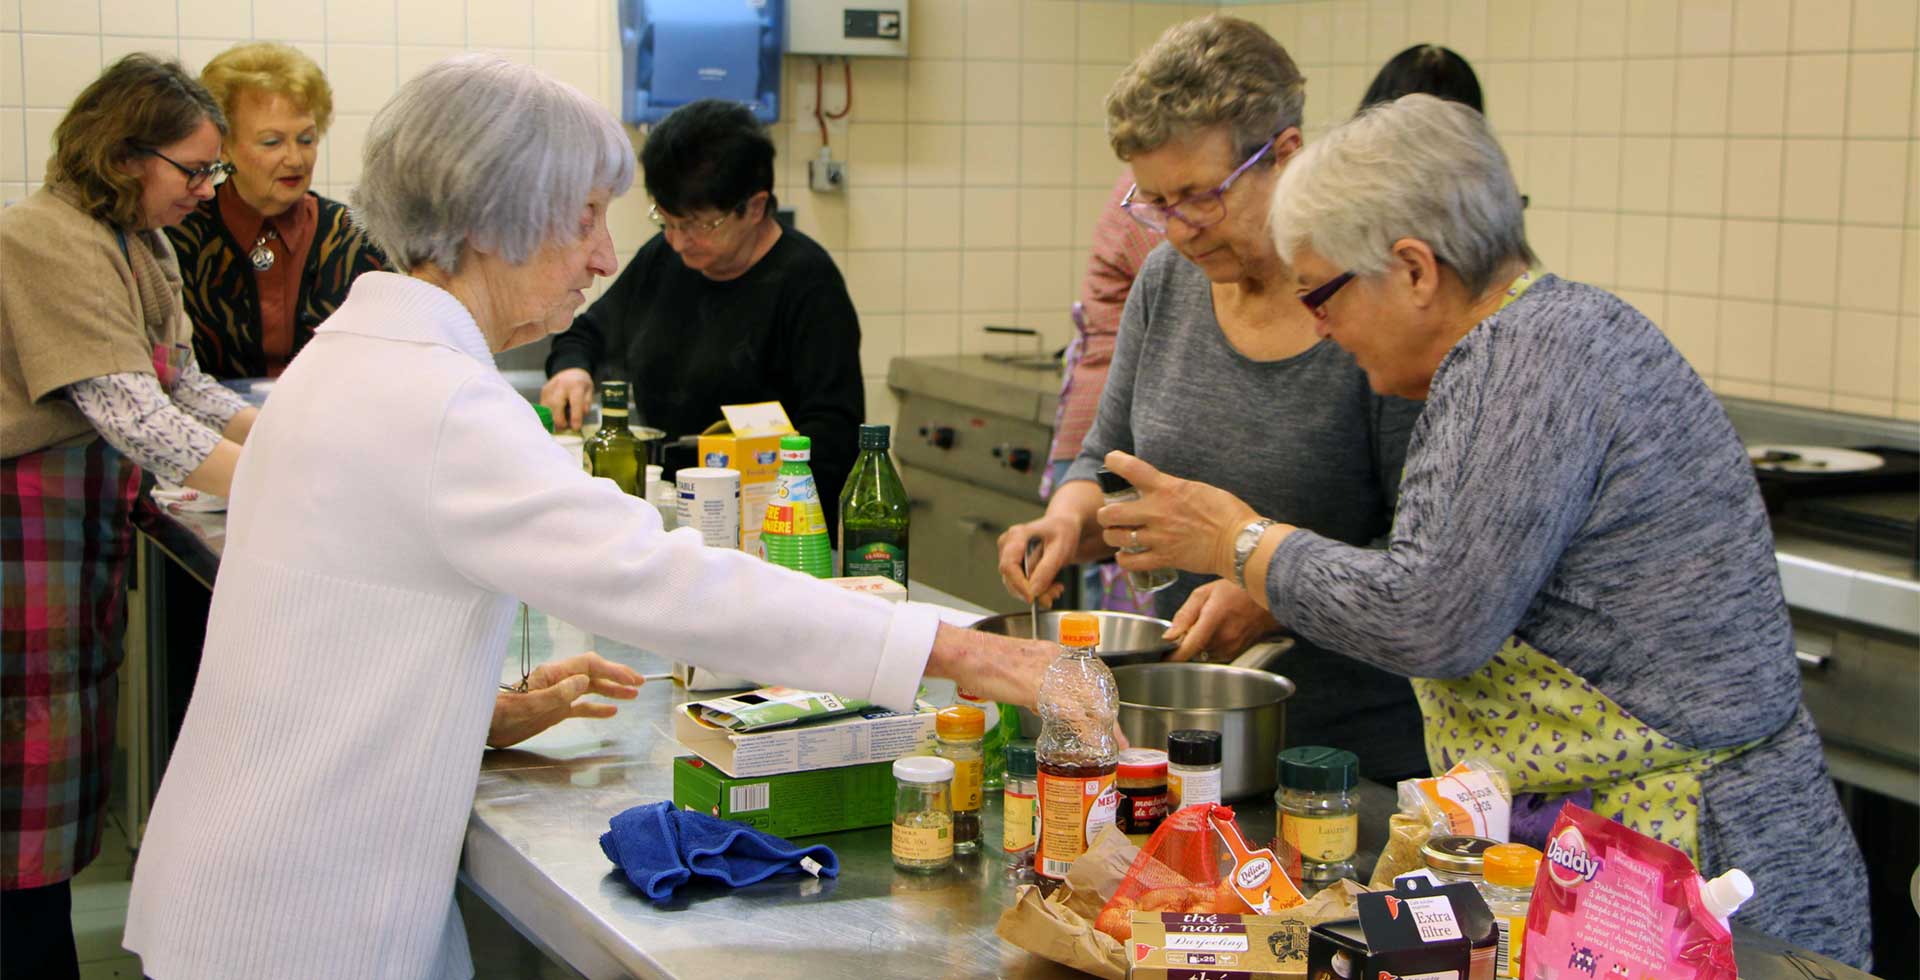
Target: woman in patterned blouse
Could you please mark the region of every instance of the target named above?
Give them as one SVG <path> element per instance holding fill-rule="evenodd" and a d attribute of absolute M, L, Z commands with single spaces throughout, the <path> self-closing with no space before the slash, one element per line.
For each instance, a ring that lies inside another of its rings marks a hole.
<path fill-rule="evenodd" d="M 332 91 L 318 66 L 298 49 L 275 43 L 246 43 L 222 52 L 204 67 L 200 80 L 221 106 L 232 126 L 223 153 L 233 169 L 233 178 L 168 234 L 179 255 L 197 359 L 215 378 L 276 377 L 346 295 L 351 281 L 363 272 L 385 267 L 383 258 L 351 220 L 347 207 L 310 191 L 320 141 L 332 119 Z"/>

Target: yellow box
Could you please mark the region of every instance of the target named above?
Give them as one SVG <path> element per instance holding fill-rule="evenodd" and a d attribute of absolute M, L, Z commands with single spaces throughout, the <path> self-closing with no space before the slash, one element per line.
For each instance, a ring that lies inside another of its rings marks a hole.
<path fill-rule="evenodd" d="M 780 437 L 796 434 L 782 406 L 777 401 L 735 406 L 721 406 L 725 421 L 716 427 L 722 430 L 700 435 L 698 442 L 699 466 L 732 468 L 740 473 L 741 529 L 741 550 L 757 556 L 761 554 L 760 535 L 765 511 L 780 464 L 778 456 Z"/>
<path fill-rule="evenodd" d="M 1131 918 L 1133 935 L 1128 947 L 1131 980 L 1162 980 L 1199 975 L 1250 980 L 1288 980 L 1306 975 L 1309 923 L 1304 916 L 1282 912 L 1268 916 L 1202 913 L 1166 913 L 1135 910 Z"/>

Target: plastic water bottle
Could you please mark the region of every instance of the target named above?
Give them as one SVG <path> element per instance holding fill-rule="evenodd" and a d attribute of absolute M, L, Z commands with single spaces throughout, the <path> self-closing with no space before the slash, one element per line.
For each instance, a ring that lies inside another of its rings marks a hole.
<path fill-rule="evenodd" d="M 763 555 L 771 563 L 822 578 L 833 577 L 833 555 L 817 484 L 809 466 L 811 441 L 806 436 L 783 436 L 780 441 L 779 455 L 781 463 L 763 521 L 761 536 Z"/>

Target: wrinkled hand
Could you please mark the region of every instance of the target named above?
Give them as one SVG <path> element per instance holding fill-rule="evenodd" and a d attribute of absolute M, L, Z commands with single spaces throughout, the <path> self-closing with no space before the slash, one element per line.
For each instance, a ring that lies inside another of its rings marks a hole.
<path fill-rule="evenodd" d="M 1267 610 L 1258 605 L 1246 591 L 1224 580 L 1214 580 L 1194 590 L 1172 620 L 1172 625 L 1163 638 L 1178 641 L 1178 646 L 1167 658 L 1174 661 L 1185 661 L 1202 652 L 1210 652 L 1228 656 L 1237 655 L 1265 635 L 1278 629 L 1278 624 Z"/>
<path fill-rule="evenodd" d="M 1136 571 L 1170 567 L 1225 578 L 1231 576 L 1233 539 L 1239 530 L 1260 515 L 1231 493 L 1205 484 L 1170 476 L 1130 454 L 1114 450 L 1105 457 L 1107 468 L 1129 480 L 1140 494 L 1140 500 L 1104 506 L 1096 514 L 1104 530 L 1103 541 L 1120 550 L 1116 562 L 1127 571 Z"/>
<path fill-rule="evenodd" d="M 540 391 L 539 402 L 551 411 L 556 430 L 578 430 L 585 422 L 593 391 L 593 379 L 587 371 L 579 368 L 568 368 L 557 373 L 547 380 Z"/>
<path fill-rule="evenodd" d="M 999 537 L 999 570 L 1003 583 L 1011 595 L 1023 601 L 1035 601 L 1043 608 L 1050 608 L 1064 591 L 1065 585 L 1055 581 L 1060 570 L 1071 561 L 1078 542 L 1078 533 L 1071 520 L 1060 515 L 1048 515 L 1010 528 Z M 1029 575 L 1024 566 L 1026 548 L 1031 540 L 1040 540 L 1041 546 Z"/>
<path fill-rule="evenodd" d="M 636 697 L 644 680 L 638 672 L 590 652 L 540 664 L 529 676 L 527 693 L 499 692 L 486 741 L 491 748 L 503 748 L 523 741 L 570 717 L 605 718 L 617 714 L 615 705 L 583 700 L 588 693 L 627 701 Z"/>

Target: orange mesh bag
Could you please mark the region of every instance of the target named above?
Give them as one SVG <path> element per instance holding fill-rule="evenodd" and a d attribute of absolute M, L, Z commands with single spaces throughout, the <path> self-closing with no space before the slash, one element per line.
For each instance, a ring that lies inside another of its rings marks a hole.
<path fill-rule="evenodd" d="M 1270 849 L 1252 850 L 1239 832 L 1231 808 L 1214 804 L 1202 804 L 1184 808 L 1168 816 L 1151 837 L 1095 921 L 1096 928 L 1124 943 L 1132 938 L 1132 912 L 1265 914 L 1301 904 L 1305 900 Z"/>

